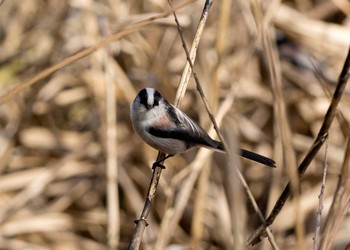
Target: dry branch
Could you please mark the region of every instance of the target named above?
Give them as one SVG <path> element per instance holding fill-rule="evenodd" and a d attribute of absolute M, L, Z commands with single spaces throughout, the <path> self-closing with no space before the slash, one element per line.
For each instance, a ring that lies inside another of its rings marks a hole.
<path fill-rule="evenodd" d="M 299 178 L 301 178 L 307 169 L 309 165 L 314 158 L 328 136 L 328 132 L 333 121 L 340 101 L 346 86 L 347 82 L 349 78 L 350 62 L 350 48 L 347 55 L 345 60 L 343 68 L 340 74 L 338 79 L 338 83 L 336 88 L 330 105 L 325 116 L 323 123 L 315 140 L 313 144 L 307 154 L 299 165 L 298 170 Z M 279 198 L 276 202 L 274 207 L 272 211 L 268 217 L 265 225 L 262 225 L 258 228 L 255 231 L 248 240 L 248 244 L 255 244 L 259 242 L 259 238 L 264 231 L 267 226 L 271 225 L 283 207 L 286 201 L 290 195 L 290 183 L 288 183 L 281 194 Z"/>
<path fill-rule="evenodd" d="M 334 195 L 331 207 L 328 213 L 327 219 L 324 225 L 321 236 L 322 236 L 319 250 L 320 249 L 325 250 L 331 249 L 335 239 L 336 234 L 339 229 L 345 218 L 346 214 L 350 207 L 350 180 L 349 176 L 350 172 L 350 139 L 348 141 L 346 149 L 346 153 L 344 157 L 343 164 L 336 191 Z"/>
<path fill-rule="evenodd" d="M 159 151 L 156 161 L 160 164 L 153 165 L 153 172 L 145 204 L 139 219 L 136 222 L 136 226 L 128 249 L 139 249 L 144 231 L 147 225 L 147 218 L 151 208 L 153 197 L 154 199 L 155 195 L 162 170 L 162 165 L 164 162 L 165 154 Z M 189 79 L 191 72 L 185 65 L 183 76 L 184 81 L 180 82 L 179 89 L 178 93 L 183 92 L 183 94 L 177 95 L 177 99 L 175 101 L 175 105 L 178 106 L 185 92 Z M 182 37 L 183 43 L 192 71 L 193 71 L 193 63 L 198 45 L 201 33 L 197 31 L 197 35 L 192 47 L 192 53 L 193 57 L 190 59 L 187 48 Z M 204 28 L 204 25 L 208 15 L 210 8 L 212 4 L 212 1 L 206 1 L 205 5 L 200 23 L 201 23 L 200 27 Z M 181 29 L 176 15 L 174 10 L 173 14 L 175 18 L 176 23 L 181 35 Z M 173 3 L 169 2 L 171 8 Z"/>
<path fill-rule="evenodd" d="M 325 157 L 324 162 L 324 166 L 322 180 L 321 190 L 319 196 L 318 195 L 319 201 L 319 205 L 316 214 L 315 231 L 313 239 L 314 241 L 313 250 L 317 250 L 318 248 L 318 244 L 320 231 L 321 225 L 321 217 L 324 206 L 324 194 L 326 183 L 326 179 L 328 166 L 327 157 L 327 144 L 326 142 Z"/>

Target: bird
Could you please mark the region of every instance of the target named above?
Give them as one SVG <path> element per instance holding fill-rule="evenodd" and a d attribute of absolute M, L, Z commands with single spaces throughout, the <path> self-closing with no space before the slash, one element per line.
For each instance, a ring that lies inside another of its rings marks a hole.
<path fill-rule="evenodd" d="M 219 141 L 212 139 L 204 129 L 179 109 L 167 101 L 158 91 L 149 87 L 141 89 L 130 106 L 130 115 L 131 121 L 134 131 L 149 145 L 155 149 L 162 152 L 167 155 L 163 160 L 177 154 L 185 152 L 196 147 L 205 147 L 216 151 L 225 152 L 224 144 Z M 239 148 L 238 154 L 243 157 L 270 167 L 276 167 L 275 161 L 269 158 L 247 150 Z"/>

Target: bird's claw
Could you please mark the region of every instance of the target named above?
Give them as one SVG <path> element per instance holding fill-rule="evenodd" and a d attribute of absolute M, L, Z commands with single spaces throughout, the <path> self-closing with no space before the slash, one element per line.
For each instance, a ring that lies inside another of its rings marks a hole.
<path fill-rule="evenodd" d="M 137 225 L 138 224 L 140 220 L 145 222 L 145 225 L 148 226 L 149 224 L 146 220 L 146 218 L 142 217 L 140 219 L 136 220 L 134 220 L 134 223 Z"/>
<path fill-rule="evenodd" d="M 153 171 L 156 167 L 160 167 L 161 169 L 165 169 L 167 168 L 158 161 L 157 161 L 153 163 L 152 167 Z"/>

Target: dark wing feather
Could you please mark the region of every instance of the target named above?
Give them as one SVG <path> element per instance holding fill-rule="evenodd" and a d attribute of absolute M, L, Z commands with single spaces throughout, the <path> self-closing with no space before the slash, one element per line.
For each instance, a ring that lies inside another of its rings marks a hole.
<path fill-rule="evenodd" d="M 164 138 L 168 138 L 181 140 L 185 142 L 190 146 L 200 145 L 203 146 L 219 150 L 223 150 L 221 142 L 216 141 L 210 138 L 206 131 L 185 114 L 178 109 L 174 106 L 168 102 L 167 108 L 167 112 L 175 126 L 171 128 L 167 127 L 152 127 L 148 128 L 148 132 L 154 136 Z"/>
<path fill-rule="evenodd" d="M 213 140 L 208 136 L 208 137 L 203 136 L 205 137 L 198 136 L 198 134 L 192 133 L 194 134 L 189 133 L 187 129 L 183 128 L 179 128 L 167 129 L 151 127 L 147 129 L 149 130 L 148 131 L 151 135 L 162 138 L 167 138 L 181 140 L 192 146 L 196 145 L 200 145 L 220 150 L 223 150 L 222 145 L 220 142 Z"/>
<path fill-rule="evenodd" d="M 177 113 L 177 116 L 181 123 L 183 127 L 187 132 L 188 133 L 190 138 L 192 139 L 198 144 L 216 149 L 223 150 L 223 147 L 221 142 L 212 139 L 202 127 L 196 123 L 184 113 L 176 109 Z"/>

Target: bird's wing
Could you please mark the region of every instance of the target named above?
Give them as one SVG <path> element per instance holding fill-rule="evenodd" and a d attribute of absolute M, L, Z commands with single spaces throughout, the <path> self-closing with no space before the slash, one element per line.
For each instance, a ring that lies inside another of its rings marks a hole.
<path fill-rule="evenodd" d="M 171 128 L 167 127 L 157 127 L 153 126 L 148 128 L 148 132 L 154 136 L 164 138 L 168 138 L 181 140 L 186 142 L 191 145 L 195 145 L 199 144 L 199 145 L 208 147 L 220 150 L 224 150 L 223 149 L 221 142 L 216 141 L 210 138 L 210 136 L 206 133 L 204 129 L 197 124 L 190 118 L 185 114 L 175 107 L 173 105 L 171 112 L 169 112 L 177 126 Z"/>
<path fill-rule="evenodd" d="M 164 138 L 175 139 L 183 141 L 191 145 L 199 145 L 208 147 L 220 150 L 222 150 L 222 146 L 220 142 L 205 138 L 206 137 L 197 136 L 194 134 L 189 133 L 187 129 L 183 128 L 174 128 L 168 129 L 170 128 L 149 127 L 148 132 L 152 135 L 157 137 Z"/>

